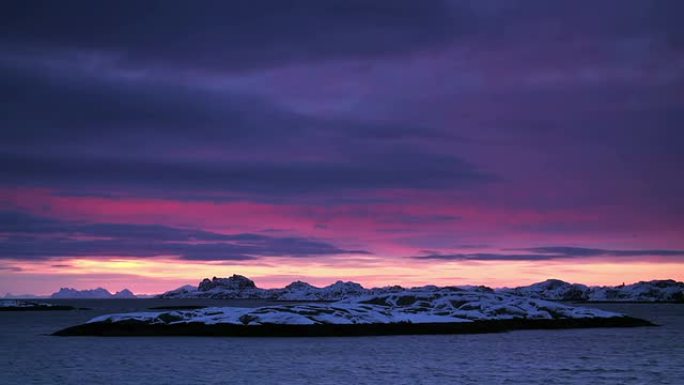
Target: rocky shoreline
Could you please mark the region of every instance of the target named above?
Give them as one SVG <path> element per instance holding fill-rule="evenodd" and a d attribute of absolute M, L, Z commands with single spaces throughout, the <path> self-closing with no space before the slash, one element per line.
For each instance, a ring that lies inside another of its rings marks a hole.
<path fill-rule="evenodd" d="M 501 320 L 488 320 L 469 322 L 439 323 L 411 323 L 405 322 L 382 324 L 327 324 L 305 325 L 272 324 L 258 325 L 208 324 L 197 322 L 169 324 L 152 324 L 134 320 L 119 322 L 100 322 L 88 323 L 71 327 L 55 332 L 53 336 L 94 336 L 109 337 L 152 336 L 189 336 L 242 337 L 340 337 L 363 336 L 403 335 L 458 334 L 492 333 L 534 329 L 556 329 L 657 326 L 648 321 L 627 316 L 623 317 L 546 320 L 525 320 L 521 319 Z"/>
<path fill-rule="evenodd" d="M 78 308 L 72 306 L 62 305 L 55 305 L 47 303 L 29 301 L 13 300 L 2 300 L 0 303 L 0 311 L 57 311 L 78 310 Z"/>
<path fill-rule="evenodd" d="M 486 333 L 523 329 L 538 329 L 651 326 L 650 322 L 603 310 L 569 305 L 503 293 L 495 293 L 477 288 L 446 288 L 428 287 L 374 295 L 362 295 L 331 303 L 312 303 L 264 306 L 255 308 L 235 307 L 212 307 L 192 309 L 172 309 L 165 311 L 150 311 L 101 315 L 83 324 L 59 331 L 54 335 L 145 336 L 165 335 L 194 336 L 345 336 L 368 335 Z"/>
<path fill-rule="evenodd" d="M 258 287 L 252 279 L 239 275 L 234 275 L 226 278 L 205 278 L 196 287 L 188 285 L 159 295 L 158 298 L 167 299 L 209 298 L 214 299 L 260 299 L 285 302 L 296 301 L 319 302 L 334 302 L 350 297 L 365 295 L 377 295 L 402 292 L 408 290 L 441 289 L 432 285 L 414 288 L 405 288 L 397 285 L 377 288 L 366 288 L 358 283 L 338 281 L 325 287 L 317 287 L 302 281 L 296 281 L 282 288 L 263 289 Z M 523 296 L 547 300 L 580 303 L 684 303 L 684 283 L 673 280 L 656 280 L 639 282 L 627 285 L 613 286 L 593 286 L 571 283 L 555 279 L 551 279 L 531 285 L 512 288 L 501 288 L 495 289 L 483 286 L 461 286 L 461 288 Z"/>

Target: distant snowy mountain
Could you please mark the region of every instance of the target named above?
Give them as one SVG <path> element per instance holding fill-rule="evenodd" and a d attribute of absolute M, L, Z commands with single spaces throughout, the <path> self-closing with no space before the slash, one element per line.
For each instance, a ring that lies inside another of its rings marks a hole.
<path fill-rule="evenodd" d="M 499 292 L 549 300 L 564 301 L 609 302 L 684 302 L 684 283 L 672 280 L 663 280 L 643 281 L 628 285 L 612 286 L 601 286 L 591 287 L 580 284 L 574 284 L 555 279 L 551 279 L 527 286 L 510 289 L 498 289 Z"/>
<path fill-rule="evenodd" d="M 158 297 L 163 298 L 203 298 L 226 299 L 264 299 L 280 301 L 335 301 L 350 296 L 355 296 L 372 293 L 372 290 L 363 288 L 359 283 L 338 281 L 328 286 L 320 288 L 301 281 L 294 282 L 283 288 L 275 289 L 262 289 L 257 287 L 253 281 L 246 277 L 239 275 L 234 275 L 227 278 L 220 278 L 214 277 L 210 280 L 205 278 L 197 287 L 186 286 L 164 293 Z"/>
<path fill-rule="evenodd" d="M 684 302 L 684 282 L 679 282 L 672 280 L 655 280 L 651 281 L 643 281 L 628 285 L 613 287 L 592 287 L 589 296 L 589 301 L 627 301 L 650 302 Z"/>
<path fill-rule="evenodd" d="M 519 287 L 512 289 L 500 289 L 499 291 L 517 295 L 553 300 L 574 301 L 588 301 L 589 287 L 581 284 L 573 284 L 557 279 L 550 279 L 545 281 L 532 284 L 528 286 Z"/>
<path fill-rule="evenodd" d="M 367 294 L 371 291 L 364 288 L 358 283 L 347 281 L 349 282 L 338 281 L 330 285 L 320 288 L 301 281 L 296 281 L 281 289 L 273 289 L 269 290 L 270 298 L 275 300 L 284 301 L 335 301 L 352 296 L 357 296 Z"/>
<path fill-rule="evenodd" d="M 58 299 L 100 299 L 123 298 L 137 298 L 129 289 L 125 289 L 114 294 L 103 288 L 90 289 L 84 290 L 79 290 L 71 288 L 62 288 L 57 292 L 52 294 L 49 298 Z"/>
<path fill-rule="evenodd" d="M 128 289 L 124 289 L 120 291 L 113 294 L 112 297 L 113 298 L 137 298 L 137 296 L 132 292 Z"/>
<path fill-rule="evenodd" d="M 61 288 L 58 292 L 52 294 L 49 298 L 60 299 L 86 299 L 107 298 L 111 298 L 112 294 L 104 288 L 100 288 L 84 290 L 79 290 L 71 288 Z"/>
<path fill-rule="evenodd" d="M 198 290 L 194 285 L 185 285 L 173 290 L 168 291 L 158 296 L 158 297 L 163 298 L 192 298 L 194 293 Z"/>
<path fill-rule="evenodd" d="M 395 293 L 407 290 L 399 286 L 395 286 L 367 289 L 358 283 L 349 281 L 339 281 L 324 287 L 317 287 L 302 281 L 293 282 L 283 288 L 271 289 L 259 289 L 254 282 L 248 278 L 240 275 L 234 275 L 227 278 L 220 278 L 214 277 L 210 280 L 205 278 L 197 287 L 187 285 L 160 295 L 159 298 L 203 298 L 226 299 L 264 299 L 276 301 L 323 301 L 330 302 L 367 295 L 378 295 Z M 436 286 L 426 286 L 416 289 L 429 290 L 442 289 Z M 466 287 L 469 289 L 491 291 L 491 289 L 481 286 L 476 287 Z"/>
<path fill-rule="evenodd" d="M 275 301 L 323 301 L 330 302 L 367 295 L 382 295 L 402 292 L 408 290 L 400 286 L 393 286 L 367 289 L 357 283 L 339 281 L 324 287 L 317 287 L 302 281 L 293 282 L 283 288 L 271 289 L 258 288 L 252 280 L 241 275 L 235 275 L 225 278 L 203 279 L 197 287 L 187 285 L 160 295 L 159 298 L 202 298 L 225 299 L 263 299 Z M 432 291 L 444 289 L 456 289 L 476 291 L 486 293 L 501 293 L 556 301 L 601 302 L 615 301 L 626 302 L 684 302 L 684 283 L 671 280 L 658 280 L 613 287 L 590 287 L 586 285 L 570 283 L 555 279 L 550 279 L 533 285 L 514 288 L 506 288 L 494 290 L 485 286 L 473 286 L 441 287 L 431 285 L 410 289 L 415 290 Z"/>

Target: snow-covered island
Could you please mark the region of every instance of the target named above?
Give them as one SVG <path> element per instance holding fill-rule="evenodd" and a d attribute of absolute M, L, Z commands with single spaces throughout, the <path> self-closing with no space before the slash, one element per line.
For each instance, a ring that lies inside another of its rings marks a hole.
<path fill-rule="evenodd" d="M 81 335 L 120 336 L 155 335 L 250 336 L 331 336 L 409 334 L 439 334 L 495 332 L 519 329 L 637 326 L 652 325 L 647 321 L 628 317 L 623 314 L 562 304 L 511 294 L 494 292 L 490 289 L 477 287 L 464 288 L 427 286 L 413 289 L 388 289 L 383 293 L 349 295 L 340 301 L 268 306 L 253 308 L 229 307 L 212 307 L 193 310 L 125 313 L 99 316 L 84 324 L 65 329 L 54 334 L 64 336 Z"/>
<path fill-rule="evenodd" d="M 254 282 L 248 278 L 240 275 L 234 275 L 226 278 L 203 279 L 197 287 L 189 285 L 161 294 L 159 298 L 175 299 L 186 298 L 241 299 L 262 299 L 274 301 L 336 301 L 355 296 L 394 293 L 408 290 L 399 286 L 366 289 L 358 283 L 338 281 L 326 287 L 317 287 L 301 281 L 295 281 L 283 288 L 271 289 L 258 288 Z M 479 285 L 479 289 L 556 301 L 595 302 L 684 302 L 684 283 L 672 280 L 657 280 L 640 282 L 628 285 L 591 287 L 580 284 L 574 284 L 554 279 L 544 281 L 527 286 L 512 288 L 492 289 Z M 428 286 L 424 288 L 438 288 L 435 286 Z"/>
<path fill-rule="evenodd" d="M 397 286 L 368 289 L 357 283 L 349 281 L 339 281 L 324 287 L 317 287 L 305 282 L 297 281 L 291 283 L 283 288 L 269 289 L 258 288 L 252 280 L 241 275 L 235 275 L 225 278 L 214 277 L 210 279 L 206 278 L 201 281 L 197 287 L 188 285 L 167 292 L 158 296 L 158 298 L 173 299 L 201 298 L 222 299 L 261 299 L 273 301 L 282 301 L 329 302 L 338 301 L 350 297 L 356 297 L 364 295 L 380 294 L 400 292 L 407 289 Z M 426 286 L 426 288 L 438 288 L 435 286 Z"/>
<path fill-rule="evenodd" d="M 100 288 L 93 289 L 79 290 L 71 288 L 62 288 L 57 292 L 53 293 L 49 298 L 56 299 L 114 299 L 137 298 L 137 296 L 127 289 L 124 289 L 113 294 L 104 288 L 98 287 Z"/>
<path fill-rule="evenodd" d="M 661 280 L 643 281 L 627 285 L 613 286 L 589 286 L 581 284 L 571 283 L 555 279 L 550 279 L 545 281 L 526 286 L 509 289 L 498 289 L 499 292 L 557 301 L 592 302 L 634 302 L 657 303 L 684 303 L 684 283 L 672 280 Z"/>
<path fill-rule="evenodd" d="M 64 310 L 75 310 L 76 308 L 71 306 L 61 305 L 55 305 L 47 303 L 42 302 L 30 301 L 11 299 L 0 300 L 0 311 L 21 311 Z"/>

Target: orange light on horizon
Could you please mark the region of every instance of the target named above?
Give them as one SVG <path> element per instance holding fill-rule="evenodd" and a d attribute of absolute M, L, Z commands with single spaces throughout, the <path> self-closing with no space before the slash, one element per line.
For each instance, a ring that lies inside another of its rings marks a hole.
<path fill-rule="evenodd" d="M 49 282 L 62 282 L 58 286 L 72 286 L 80 289 L 93 288 L 93 284 L 116 290 L 127 288 L 140 293 L 157 293 L 174 289 L 178 283 L 195 284 L 204 278 L 223 277 L 238 274 L 252 278 L 260 288 L 281 287 L 294 280 L 301 279 L 316 285 L 327 285 L 339 280 L 350 280 L 358 282 L 367 287 L 394 285 L 419 286 L 428 284 L 445 285 L 483 285 L 496 287 L 525 285 L 551 278 L 591 285 L 614 285 L 652 279 L 669 279 L 684 280 L 684 263 L 674 262 L 628 262 L 575 260 L 534 262 L 530 261 L 495 261 L 421 262 L 404 259 L 385 259 L 363 255 L 356 255 L 322 261 L 287 258 L 274 258 L 258 262 L 209 262 L 181 261 L 169 258 L 134 259 L 130 258 L 92 259 L 83 258 L 66 260 L 56 268 L 54 261 L 24 262 L 15 264 L 22 270 L 0 273 L 0 292 L 48 293 L 57 287 L 45 287 L 40 278 L 50 276 Z M 26 287 L 22 287 L 22 282 L 26 282 Z"/>

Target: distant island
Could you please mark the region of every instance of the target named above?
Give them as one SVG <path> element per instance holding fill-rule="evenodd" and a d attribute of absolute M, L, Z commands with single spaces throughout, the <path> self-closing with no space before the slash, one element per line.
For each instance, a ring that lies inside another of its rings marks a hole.
<path fill-rule="evenodd" d="M 570 283 L 556 279 L 550 279 L 545 281 L 526 286 L 509 289 L 498 289 L 501 292 L 556 301 L 565 301 L 594 303 L 621 302 L 660 303 L 684 303 L 684 283 L 673 280 L 661 280 L 641 281 L 633 284 L 614 286 L 590 286 L 574 283 Z"/>
<path fill-rule="evenodd" d="M 156 335 L 229 336 L 346 336 L 412 334 L 446 334 L 500 332 L 519 329 L 538 329 L 653 326 L 649 321 L 633 318 L 624 314 L 548 301 L 536 295 L 544 290 L 534 290 L 535 296 L 521 288 L 495 290 L 484 286 L 440 287 L 431 285 L 412 288 L 396 286 L 367 289 L 357 283 L 339 281 L 322 289 L 299 280 L 281 289 L 260 289 L 252 280 L 240 275 L 202 280 L 197 288 L 187 286 L 162 294 L 159 298 L 196 298 L 255 299 L 309 302 L 252 308 L 230 307 L 213 307 L 102 315 L 82 324 L 58 331 L 54 335 L 63 336 L 91 335 L 96 336 L 152 336 Z M 663 286 L 654 281 L 653 287 Z"/>
<path fill-rule="evenodd" d="M 113 294 L 104 288 L 99 287 L 95 289 L 79 290 L 71 288 L 62 288 L 57 292 L 51 294 L 50 298 L 53 299 L 115 299 L 138 298 L 135 294 L 128 289 L 124 289 Z"/>
<path fill-rule="evenodd" d="M 235 275 L 225 278 L 205 278 L 196 286 L 187 285 L 160 295 L 157 297 L 170 299 L 179 298 L 247 299 L 266 299 L 274 301 L 338 301 L 351 296 L 380 294 L 401 292 L 408 289 L 398 286 L 391 286 L 367 289 L 358 283 L 339 281 L 324 287 L 317 287 L 302 281 L 295 281 L 283 288 L 269 289 L 258 288 L 252 280 L 241 275 Z M 550 279 L 545 281 L 522 287 L 493 289 L 485 286 L 476 286 L 475 287 L 485 291 L 510 294 L 556 301 L 591 302 L 647 302 L 651 303 L 666 302 L 684 302 L 684 283 L 672 280 L 657 280 L 637 282 L 629 285 L 592 287 L 580 284 L 574 284 L 555 279 Z M 429 285 L 422 288 L 438 288 L 437 286 Z M 474 286 L 460 286 L 462 288 L 473 288 Z"/>
<path fill-rule="evenodd" d="M 20 300 L 12 299 L 5 299 L 0 301 L 0 311 L 39 311 L 72 310 L 77 310 L 77 308 L 72 306 L 64 305 L 58 305 L 41 302 Z"/>
<path fill-rule="evenodd" d="M 36 299 L 47 298 L 47 296 L 36 295 L 32 294 L 19 294 L 7 293 L 2 297 L 0 298 L 5 299 Z"/>

